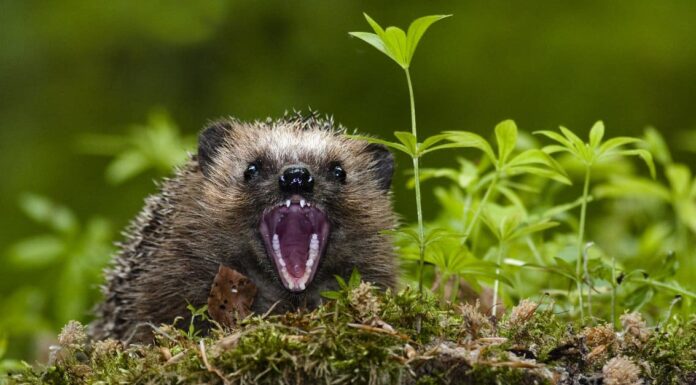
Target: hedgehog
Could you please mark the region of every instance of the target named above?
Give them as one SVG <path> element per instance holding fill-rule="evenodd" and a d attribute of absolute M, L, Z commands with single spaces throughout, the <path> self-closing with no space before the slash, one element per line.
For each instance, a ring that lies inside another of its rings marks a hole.
<path fill-rule="evenodd" d="M 323 302 L 320 292 L 337 289 L 336 276 L 347 278 L 355 268 L 364 280 L 384 289 L 395 287 L 397 270 L 389 231 L 396 226 L 390 189 L 394 166 L 393 156 L 384 146 L 350 138 L 343 127 L 334 123 L 332 118 L 294 113 L 275 120 L 248 122 L 227 118 L 212 122 L 199 133 L 198 151 L 170 177 L 159 184 L 158 193 L 147 198 L 145 206 L 124 233 L 125 237 L 105 274 L 106 282 L 102 287 L 103 299 L 96 309 L 90 332 L 92 338 L 144 342 L 152 341 L 152 326 L 191 320 L 190 306 L 204 306 L 219 265 L 229 266 L 249 278 L 258 288 L 251 310 L 256 313 L 271 311 L 276 313 L 315 308 Z"/>

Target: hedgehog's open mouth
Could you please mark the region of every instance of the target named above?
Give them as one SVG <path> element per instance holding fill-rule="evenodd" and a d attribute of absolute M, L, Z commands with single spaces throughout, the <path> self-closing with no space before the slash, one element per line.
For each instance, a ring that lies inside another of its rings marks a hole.
<path fill-rule="evenodd" d="M 260 232 L 265 244 L 267 254 L 274 262 L 283 285 L 289 290 L 295 292 L 303 291 L 310 284 L 316 273 L 319 261 L 325 250 L 329 232 L 329 223 L 326 214 L 315 206 L 296 196 L 282 204 L 266 211 L 261 218 Z"/>

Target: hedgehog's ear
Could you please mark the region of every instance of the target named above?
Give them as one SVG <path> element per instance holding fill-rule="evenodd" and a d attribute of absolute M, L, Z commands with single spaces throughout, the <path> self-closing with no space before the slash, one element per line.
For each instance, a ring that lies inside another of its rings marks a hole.
<path fill-rule="evenodd" d="M 379 185 L 380 188 L 385 191 L 389 191 L 394 170 L 394 160 L 393 156 L 386 146 L 380 144 L 372 143 L 367 146 L 367 151 L 373 156 L 374 164 L 373 169 L 376 174 Z"/>
<path fill-rule="evenodd" d="M 229 122 L 221 121 L 212 124 L 206 128 L 200 133 L 198 141 L 199 142 L 198 151 L 198 161 L 200 169 L 205 176 L 209 176 L 214 159 L 225 140 L 225 138 L 232 126 Z"/>

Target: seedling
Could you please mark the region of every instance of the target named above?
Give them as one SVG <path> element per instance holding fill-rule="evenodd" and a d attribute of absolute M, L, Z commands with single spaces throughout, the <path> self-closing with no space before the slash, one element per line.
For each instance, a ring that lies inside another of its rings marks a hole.
<path fill-rule="evenodd" d="M 543 150 L 548 154 L 567 153 L 581 162 L 585 167 L 580 222 L 578 229 L 577 244 L 576 278 L 577 290 L 579 294 L 579 307 L 581 319 L 584 319 L 584 311 L 582 291 L 583 283 L 582 277 L 583 255 L 583 250 L 585 239 L 586 214 L 592 169 L 596 164 L 602 161 L 622 156 L 638 156 L 642 158 L 650 170 L 651 176 L 655 178 L 655 167 L 652 156 L 649 151 L 640 148 L 636 149 L 625 149 L 625 145 L 640 143 L 641 139 L 629 137 L 618 137 L 602 142 L 605 130 L 603 122 L 597 121 L 589 133 L 589 142 L 585 143 L 576 135 L 565 127 L 560 127 L 561 134 L 551 131 L 539 131 L 535 133 L 548 137 L 559 144 L 546 146 Z"/>
<path fill-rule="evenodd" d="M 364 15 L 367 21 L 373 29 L 375 33 L 365 32 L 350 32 L 350 34 L 370 44 L 396 62 L 404 71 L 406 77 L 409 93 L 411 117 L 411 132 L 394 132 L 399 142 L 391 142 L 369 137 L 357 137 L 375 143 L 380 143 L 403 152 L 412 158 L 415 187 L 416 208 L 418 221 L 419 268 L 418 291 L 422 294 L 425 245 L 425 241 L 421 198 L 419 164 L 419 158 L 426 153 L 437 149 L 436 144 L 445 138 L 440 136 L 428 138 L 422 143 L 418 142 L 415 101 L 410 72 L 410 65 L 419 41 L 430 26 L 434 23 L 451 15 L 435 15 L 422 17 L 413 21 L 406 32 L 399 28 L 391 26 L 384 29 L 375 21 L 366 14 Z"/>

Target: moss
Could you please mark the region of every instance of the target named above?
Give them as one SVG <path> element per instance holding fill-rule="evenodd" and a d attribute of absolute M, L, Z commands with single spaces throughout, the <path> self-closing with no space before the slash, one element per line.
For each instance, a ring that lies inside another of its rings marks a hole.
<path fill-rule="evenodd" d="M 680 318 L 675 318 L 665 325 L 661 330 L 657 330 L 652 333 L 652 338 L 647 339 L 642 348 L 627 352 L 631 355 L 648 364 L 650 371 L 648 377 L 662 384 L 678 384 L 695 383 L 696 375 L 696 317 L 689 320 L 684 320 Z"/>
<path fill-rule="evenodd" d="M 90 343 L 82 338 L 83 327 L 75 322 L 68 325 L 50 363 L 45 367 L 27 368 L 8 377 L 6 381 L 11 384 L 112 384 L 123 383 L 144 384 L 201 383 L 224 384 L 441 384 L 545 384 L 564 378 L 569 382 L 590 378 L 602 378 L 602 368 L 611 373 L 617 361 L 609 365 L 609 360 L 620 355 L 641 369 L 640 378 L 661 384 L 687 383 L 696 377 L 696 321 L 673 320 L 637 346 L 634 342 L 621 345 L 608 325 L 587 328 L 578 333 L 553 315 L 551 310 L 526 301 L 514 308 L 496 327 L 472 307 L 456 311 L 439 305 L 432 297 L 421 298 L 409 288 L 399 293 L 383 293 L 362 285 L 346 289 L 336 295 L 336 300 L 314 311 L 265 317 L 255 316 L 246 318 L 233 330 L 214 329 L 205 339 L 167 325 L 155 329 L 156 343 L 151 346 L 124 346 L 113 340 Z M 601 354 L 589 354 L 602 349 Z"/>
<path fill-rule="evenodd" d="M 545 361 L 553 358 L 550 354 L 556 350 L 564 341 L 565 336 L 572 333 L 572 325 L 560 321 L 553 312 L 553 306 L 548 306 L 541 309 L 538 304 L 523 299 L 518 306 L 514 307 L 510 313 L 503 317 L 499 332 L 501 336 L 508 338 L 507 348 L 518 350 L 527 350 L 540 360 Z"/>

